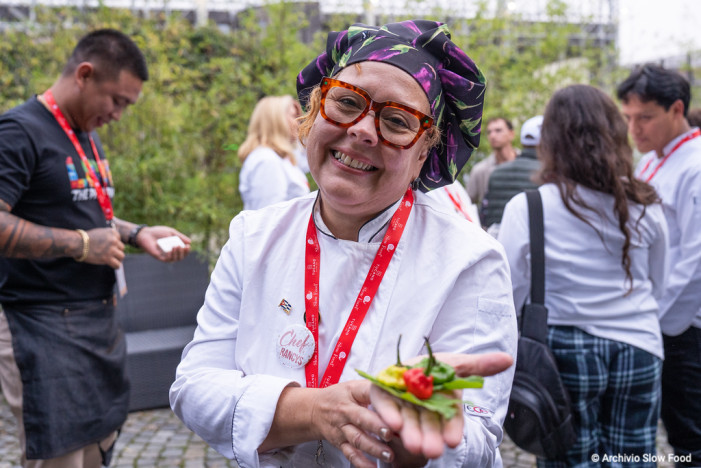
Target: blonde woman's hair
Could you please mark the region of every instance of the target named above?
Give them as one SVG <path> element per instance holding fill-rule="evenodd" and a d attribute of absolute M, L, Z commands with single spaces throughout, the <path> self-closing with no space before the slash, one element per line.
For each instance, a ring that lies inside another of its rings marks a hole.
<path fill-rule="evenodd" d="M 299 106 L 290 94 L 281 96 L 270 96 L 264 97 L 258 101 L 250 118 L 246 139 L 238 149 L 238 157 L 243 162 L 248 155 L 256 148 L 262 146 L 269 147 L 281 157 L 289 159 L 292 164 L 296 166 L 296 159 L 294 153 L 294 144 L 290 137 L 290 129 L 287 116 L 290 106 Z"/>

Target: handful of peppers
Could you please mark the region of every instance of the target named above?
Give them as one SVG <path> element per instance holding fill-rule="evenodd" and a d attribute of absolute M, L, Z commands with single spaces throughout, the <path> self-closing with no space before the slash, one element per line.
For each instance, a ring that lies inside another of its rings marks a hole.
<path fill-rule="evenodd" d="M 397 362 L 383 370 L 375 377 L 356 369 L 360 375 L 391 394 L 397 397 L 436 412 L 449 419 L 455 415 L 457 402 L 462 404 L 462 400 L 452 398 L 450 394 L 443 391 L 470 388 L 483 388 L 483 378 L 479 376 L 472 376 L 468 378 L 456 378 L 454 368 L 448 364 L 438 361 L 433 354 L 428 338 L 424 337 L 426 347 L 428 351 L 428 356 L 415 365 L 409 367 L 402 364 L 400 359 L 399 346 L 401 339 L 401 334 L 397 344 Z"/>

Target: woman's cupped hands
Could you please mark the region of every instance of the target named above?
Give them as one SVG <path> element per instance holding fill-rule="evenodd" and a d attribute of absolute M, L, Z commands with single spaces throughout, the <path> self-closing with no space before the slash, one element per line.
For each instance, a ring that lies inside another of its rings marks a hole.
<path fill-rule="evenodd" d="M 345 457 L 357 468 L 371 468 L 377 466 L 368 456 L 402 467 L 423 466 L 431 459 L 438 458 L 443 455 L 446 446 L 453 448 L 459 445 L 463 434 L 463 411 L 457 411 L 455 416 L 446 420 L 436 413 L 399 399 L 367 381 L 355 380 L 331 386 L 320 391 L 312 410 L 312 417 L 320 436 L 341 450 Z M 472 375 L 490 376 L 500 372 L 513 365 L 513 359 L 507 353 L 489 353 L 480 355 L 437 353 L 436 358 L 454 367 L 458 377 L 468 377 Z M 456 398 L 461 398 L 461 390 L 456 390 Z M 409 362 L 417 362 L 423 357 L 418 357 Z"/>

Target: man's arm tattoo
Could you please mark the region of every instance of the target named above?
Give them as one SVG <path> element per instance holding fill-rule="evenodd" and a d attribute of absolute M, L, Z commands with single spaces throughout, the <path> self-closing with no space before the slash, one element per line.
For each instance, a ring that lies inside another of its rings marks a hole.
<path fill-rule="evenodd" d="M 121 241 L 126 244 L 128 240 L 129 235 L 135 224 L 115 217 L 113 218 L 114 224 L 119 234 Z"/>
<path fill-rule="evenodd" d="M 80 241 L 79 236 L 68 230 L 54 229 L 29 222 L 10 213 L 11 207 L 5 202 L 0 199 L 0 256 L 13 258 L 36 259 L 43 259 L 73 256 L 77 249 L 82 247 L 77 245 Z"/>

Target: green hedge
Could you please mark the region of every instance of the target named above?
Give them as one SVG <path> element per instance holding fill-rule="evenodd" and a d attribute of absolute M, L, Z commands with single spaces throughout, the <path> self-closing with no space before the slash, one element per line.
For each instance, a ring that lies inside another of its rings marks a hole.
<path fill-rule="evenodd" d="M 137 104 L 126 111 L 121 120 L 99 130 L 116 181 L 115 212 L 119 217 L 140 223 L 172 225 L 193 237 L 196 249 L 216 252 L 226 240 L 229 220 L 243 208 L 237 188 L 239 166 L 235 150 L 244 138 L 250 113 L 259 98 L 268 94 L 295 94 L 295 78 L 299 70 L 324 48 L 325 32 L 317 33 L 312 44 L 303 44 L 297 37 L 308 21 L 293 3 L 283 3 L 240 14 L 240 27 L 226 34 L 214 25 L 197 28 L 178 15 L 145 17 L 123 9 L 38 9 L 35 22 L 4 30 L 0 44 L 0 112 L 8 109 L 51 86 L 76 42 L 86 31 L 108 26 L 119 29 L 133 37 L 147 57 L 151 75 Z M 575 48 L 569 40 L 578 27 L 568 22 L 562 1 L 550 1 L 549 24 L 530 24 L 515 16 L 490 18 L 484 3 L 475 19 L 449 22 L 455 42 L 466 50 L 484 72 L 488 82 L 484 117 L 503 115 L 513 120 L 517 127 L 526 119 L 541 112 L 551 93 L 562 84 L 572 82 L 593 82 L 610 89 L 621 72 L 600 73 L 615 51 L 582 42 Z M 357 20 L 346 15 L 329 18 L 327 27 L 338 30 Z M 475 159 L 490 151 L 485 138 Z M 580 57 L 576 62 L 560 62 L 567 57 Z M 438 12 L 431 19 L 445 18 Z"/>

